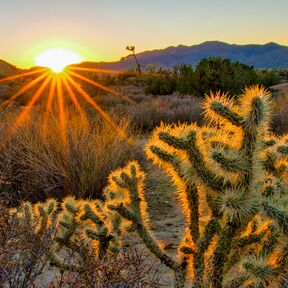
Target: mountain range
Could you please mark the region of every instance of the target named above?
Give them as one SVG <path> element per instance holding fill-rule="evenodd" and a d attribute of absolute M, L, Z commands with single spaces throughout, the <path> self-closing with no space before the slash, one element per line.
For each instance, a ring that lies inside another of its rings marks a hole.
<path fill-rule="evenodd" d="M 172 68 L 176 65 L 181 64 L 189 64 L 195 67 L 202 58 L 215 57 L 217 56 L 230 59 L 233 61 L 238 61 L 244 64 L 260 69 L 288 69 L 288 46 L 284 46 L 273 42 L 262 45 L 258 44 L 243 45 L 229 44 L 217 41 L 209 41 L 197 45 L 189 46 L 180 45 L 176 47 L 172 46 L 164 49 L 141 52 L 137 54 L 138 59 L 142 67 L 145 68 L 151 65 L 158 67 L 168 68 Z M 127 70 L 135 68 L 134 58 L 130 57 L 128 59 L 115 62 L 86 62 L 81 64 L 81 66 L 117 70 Z"/>
<path fill-rule="evenodd" d="M 172 68 L 177 65 L 182 64 L 189 64 L 195 67 L 202 58 L 215 57 L 217 56 L 230 59 L 260 69 L 288 69 L 288 46 L 284 46 L 273 42 L 261 45 L 261 44 L 240 45 L 232 44 L 216 41 L 208 41 L 197 45 L 189 46 L 180 45 L 175 47 L 173 46 L 163 49 L 142 52 L 137 54 L 137 57 L 141 65 L 142 69 L 144 69 L 150 66 L 168 68 Z M 135 69 L 135 62 L 132 56 L 128 58 L 129 59 L 112 62 L 84 62 L 75 66 L 116 70 L 126 70 Z M 9 76 L 18 73 L 23 69 L 19 69 L 3 60 L 0 59 L 0 77 Z"/>

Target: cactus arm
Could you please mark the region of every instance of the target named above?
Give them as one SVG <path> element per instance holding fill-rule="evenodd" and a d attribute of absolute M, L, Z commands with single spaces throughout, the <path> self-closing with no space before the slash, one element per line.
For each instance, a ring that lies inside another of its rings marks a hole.
<path fill-rule="evenodd" d="M 210 105 L 210 109 L 212 110 L 217 114 L 227 120 L 231 123 L 236 126 L 242 126 L 244 120 L 242 116 L 232 110 L 228 105 L 224 105 L 224 104 L 218 101 L 212 101 Z"/>
<path fill-rule="evenodd" d="M 177 288 L 184 288 L 185 284 L 186 276 L 186 272 L 188 263 L 187 263 L 186 259 L 183 259 L 182 263 L 179 266 L 175 271 L 174 283 L 174 287 Z"/>
<path fill-rule="evenodd" d="M 40 223 L 39 228 L 37 230 L 36 234 L 40 236 L 44 234 L 47 227 L 48 221 L 48 217 L 47 213 L 44 209 L 42 205 L 40 205 L 36 208 L 38 208 L 39 216 L 40 220 L 39 218 Z"/>
<path fill-rule="evenodd" d="M 258 234 L 254 233 L 245 237 L 239 238 L 240 239 L 235 239 L 233 245 L 236 250 L 236 248 L 240 248 L 242 249 L 247 246 L 255 243 L 260 242 L 267 233 L 267 231 L 265 230 Z"/>
<path fill-rule="evenodd" d="M 219 224 L 217 219 L 213 218 L 212 218 L 205 227 L 204 234 L 199 241 L 198 246 L 200 251 L 203 253 L 207 250 L 214 236 L 220 228 Z"/>
<path fill-rule="evenodd" d="M 224 155 L 224 153 L 222 153 L 219 151 L 213 151 L 212 153 L 212 157 L 215 161 L 221 165 L 222 169 L 228 172 L 238 172 L 240 173 L 245 171 L 246 169 L 242 166 L 240 160 L 239 162 L 239 158 L 229 158 Z"/>
<path fill-rule="evenodd" d="M 211 170 L 207 168 L 202 154 L 196 143 L 196 132 L 193 130 L 187 138 L 185 145 L 180 140 L 166 132 L 159 132 L 159 139 L 175 148 L 180 149 L 177 147 L 185 147 L 188 153 L 190 162 L 191 162 L 193 169 L 197 174 L 204 184 L 213 189 L 219 192 L 222 192 L 222 187 L 232 185 L 228 182 L 225 182 L 223 177 L 219 177 Z M 152 152 L 156 154 L 153 150 Z M 165 159 L 161 158 L 162 159 L 165 161 Z M 159 154 L 156 155 L 159 156 Z"/>
<path fill-rule="evenodd" d="M 160 159 L 172 165 L 175 171 L 180 178 L 184 178 L 185 173 L 182 170 L 180 164 L 180 160 L 174 155 L 172 155 L 164 151 L 158 147 L 156 146 L 151 146 L 150 148 L 151 152 L 158 156 Z"/>
<path fill-rule="evenodd" d="M 279 146 L 277 150 L 280 154 L 287 155 L 288 155 L 288 146 L 282 145 L 280 146 Z"/>
<path fill-rule="evenodd" d="M 123 206 L 123 204 L 121 204 L 116 206 L 114 205 L 109 205 L 109 209 L 117 211 L 122 217 L 133 222 L 137 229 L 137 231 L 139 235 L 149 250 L 157 257 L 167 266 L 173 270 L 177 270 L 179 266 L 180 265 L 165 253 L 163 252 L 157 243 L 151 235 L 148 230 L 142 222 L 143 221 L 139 222 L 139 218 L 128 210 L 128 209 Z"/>
<path fill-rule="evenodd" d="M 270 202 L 266 201 L 263 204 L 263 208 L 268 217 L 276 221 L 286 235 L 288 234 L 288 215 L 287 210 L 282 209 L 274 204 Z"/>
<path fill-rule="evenodd" d="M 197 243 L 200 234 L 199 227 L 199 200 L 198 189 L 196 185 L 189 185 L 187 182 L 186 187 L 186 192 L 189 210 L 189 218 L 190 220 L 188 226 L 190 233 L 191 236 L 194 243 Z"/>
<path fill-rule="evenodd" d="M 219 240 L 217 244 L 217 246 L 212 256 L 213 266 L 213 270 L 211 278 L 212 287 L 215 288 L 222 288 L 223 286 L 224 268 L 225 263 L 230 252 L 232 248 L 232 240 L 236 230 L 236 226 L 233 225 L 229 223 L 224 228 L 219 234 L 220 239 Z"/>

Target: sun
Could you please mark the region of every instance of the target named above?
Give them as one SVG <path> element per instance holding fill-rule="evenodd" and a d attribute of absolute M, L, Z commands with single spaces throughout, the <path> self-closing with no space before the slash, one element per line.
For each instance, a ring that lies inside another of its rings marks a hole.
<path fill-rule="evenodd" d="M 75 64 L 83 61 L 83 57 L 78 54 L 75 52 L 67 49 L 61 48 L 53 48 L 44 51 L 38 55 L 36 56 L 35 61 L 36 65 L 45 67 L 50 68 L 53 72 L 58 73 L 62 71 L 67 66 L 71 64 Z"/>

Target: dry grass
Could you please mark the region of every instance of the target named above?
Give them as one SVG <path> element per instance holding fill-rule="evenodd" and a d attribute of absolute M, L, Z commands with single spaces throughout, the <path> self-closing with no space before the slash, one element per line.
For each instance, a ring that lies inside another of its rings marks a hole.
<path fill-rule="evenodd" d="M 288 90 L 286 89 L 278 91 L 277 91 L 274 96 L 274 102 L 273 100 L 274 106 L 274 115 L 272 123 L 272 129 L 276 134 L 280 134 L 287 133 L 288 131 Z"/>
<path fill-rule="evenodd" d="M 115 114 L 122 115 L 129 115 L 128 116 L 133 124 L 134 129 L 143 133 L 151 131 L 162 122 L 167 123 L 172 123 L 185 122 L 189 123 L 196 122 L 201 123 L 202 119 L 201 115 L 200 102 L 199 98 L 188 96 L 182 96 L 175 94 L 167 96 L 159 96 L 155 97 L 151 96 L 138 94 L 133 96 L 133 100 L 137 103 L 130 105 L 118 105 L 113 110 Z"/>
<path fill-rule="evenodd" d="M 102 194 L 102 189 L 106 183 L 106 179 L 110 171 L 132 159 L 140 157 L 136 145 L 130 145 L 125 139 L 121 139 L 115 129 L 98 117 L 90 118 L 90 125 L 82 121 L 79 115 L 74 111 L 67 112 L 68 123 L 67 128 L 67 144 L 63 144 L 63 134 L 59 125 L 58 115 L 50 116 L 45 131 L 41 113 L 34 111 L 30 116 L 25 125 L 17 130 L 12 139 L 6 143 L 0 152 L 0 173 L 8 185 L 2 185 L 7 199 L 9 195 L 12 203 L 23 200 L 42 201 L 49 197 L 61 198 L 70 194 L 80 198 L 99 198 Z M 15 120 L 15 113 L 9 113 L 4 116 L 4 121 L 1 122 L 0 131 L 3 135 Z M 129 137 L 133 137 L 128 120 L 124 119 L 118 124 Z"/>

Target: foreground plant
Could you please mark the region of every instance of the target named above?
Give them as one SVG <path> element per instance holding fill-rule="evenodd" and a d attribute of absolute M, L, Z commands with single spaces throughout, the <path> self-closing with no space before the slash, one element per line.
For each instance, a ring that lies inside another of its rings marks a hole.
<path fill-rule="evenodd" d="M 67 197 L 60 203 L 52 198 L 43 203 L 32 204 L 26 201 L 17 209 L 9 209 L 1 206 L 0 213 L 0 225 L 1 229 L 0 238 L 0 287 L 42 287 L 41 277 L 45 274 L 49 263 L 56 268 L 50 287 L 111 287 L 130 285 L 134 287 L 159 287 L 159 279 L 156 265 L 145 258 L 142 252 L 130 249 L 122 251 L 119 238 L 124 227 L 118 214 L 107 209 L 103 203 L 99 201 L 77 200 L 72 197 Z"/>
<path fill-rule="evenodd" d="M 35 282 L 42 273 L 49 262 L 49 255 L 53 246 L 55 233 L 52 223 L 53 216 L 57 208 L 55 200 L 48 200 L 47 202 L 39 204 L 33 206 L 29 203 L 25 203 L 17 210 L 8 209 L 4 203 L 0 201 L 0 287 L 22 288 L 29 287 L 35 287 Z"/>
<path fill-rule="evenodd" d="M 270 94 L 262 88 L 254 87 L 245 90 L 237 105 L 225 95 L 218 94 L 207 97 L 203 105 L 206 117 L 210 120 L 209 126 L 199 127 L 195 124 L 187 125 L 161 126 L 155 130 L 147 146 L 147 155 L 155 164 L 160 165 L 171 178 L 175 186 L 187 221 L 185 234 L 179 247 L 177 257 L 172 257 L 162 250 L 160 244 L 151 233 L 144 188 L 145 173 L 141 169 L 137 162 L 130 162 L 127 166 L 112 173 L 109 179 L 109 184 L 105 191 L 107 207 L 116 212 L 124 219 L 128 220 L 131 230 L 136 230 L 149 250 L 167 266 L 175 272 L 175 287 L 182 287 L 190 281 L 190 287 L 281 287 L 287 285 L 288 241 L 288 176 L 288 136 L 275 137 L 269 133 L 270 113 Z"/>

